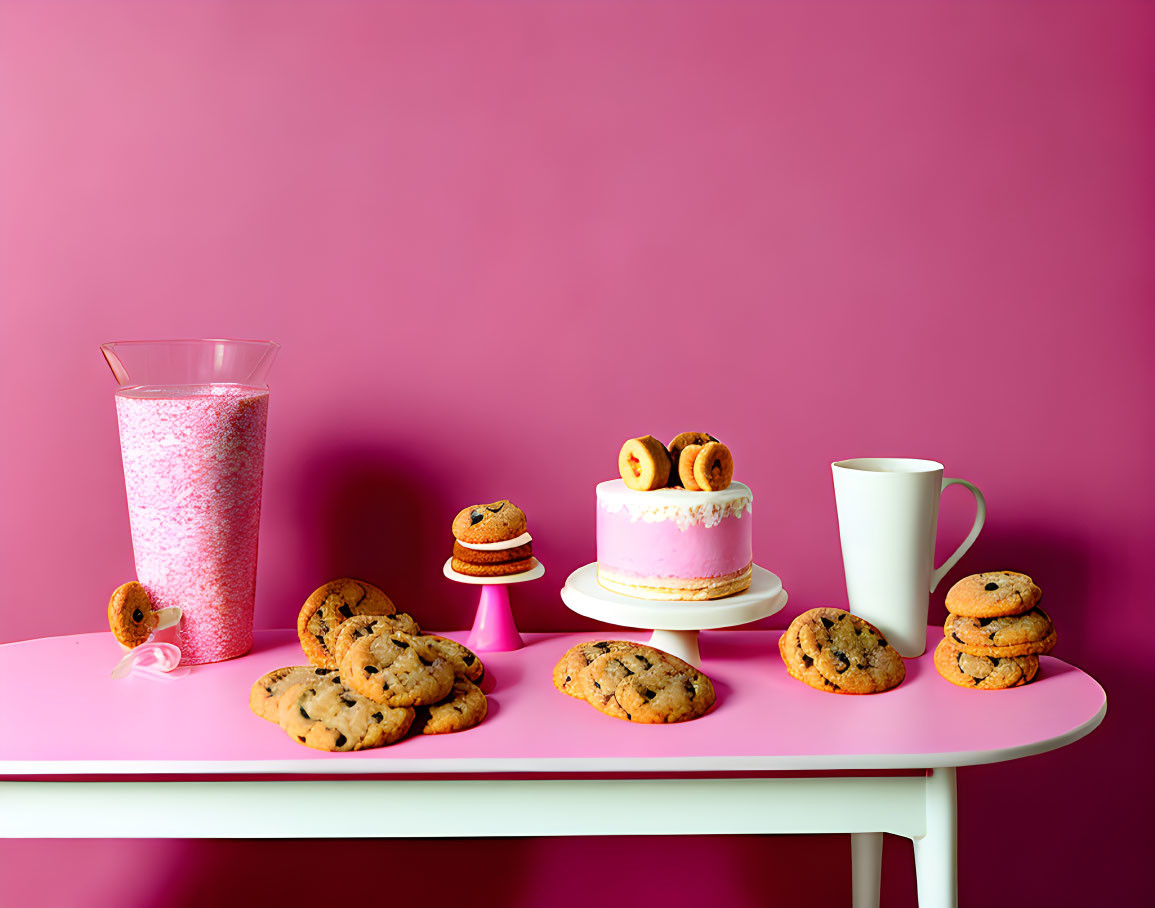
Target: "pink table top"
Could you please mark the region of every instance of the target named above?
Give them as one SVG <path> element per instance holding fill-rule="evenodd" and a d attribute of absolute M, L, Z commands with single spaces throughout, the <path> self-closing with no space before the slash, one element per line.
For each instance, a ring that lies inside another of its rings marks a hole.
<path fill-rule="evenodd" d="M 516 652 L 481 654 L 488 671 L 489 716 L 481 726 L 461 734 L 408 738 L 389 748 L 342 754 L 321 753 L 296 744 L 279 727 L 252 714 L 247 702 L 254 679 L 279 666 L 301 664 L 303 658 L 294 631 L 258 631 L 252 653 L 229 662 L 195 667 L 184 678 L 111 680 L 108 674 L 122 653 L 109 633 L 46 638 L 0 646 L 0 674 L 15 684 L 5 734 L 0 735 L 0 776 L 122 774 L 281 774 L 620 773 L 919 769 L 998 762 L 1062 747 L 1094 730 L 1106 712 L 1106 693 L 1092 677 L 1058 659 L 1043 656 L 1037 680 L 1022 688 L 996 692 L 967 690 L 948 683 L 936 673 L 930 655 L 941 631 L 931 630 L 927 654 L 907 663 L 908 677 L 898 689 L 874 696 L 839 696 L 813 690 L 788 676 L 776 650 L 779 631 L 707 631 L 700 637 L 703 669 L 715 682 L 719 701 L 704 718 L 683 724 L 650 727 L 613 719 L 552 687 L 552 667 L 568 646 L 597 637 L 590 634 L 526 634 L 527 646 Z"/>

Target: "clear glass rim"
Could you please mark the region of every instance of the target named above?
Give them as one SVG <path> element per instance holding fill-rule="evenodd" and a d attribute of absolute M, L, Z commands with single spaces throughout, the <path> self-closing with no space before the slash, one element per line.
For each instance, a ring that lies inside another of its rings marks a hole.
<path fill-rule="evenodd" d="M 178 338 L 176 339 L 133 340 L 107 342 L 100 345 L 101 349 L 123 346 L 158 345 L 170 345 L 185 344 L 190 345 L 226 343 L 239 345 L 244 344 L 280 348 L 280 344 L 267 340 L 224 338 Z"/>

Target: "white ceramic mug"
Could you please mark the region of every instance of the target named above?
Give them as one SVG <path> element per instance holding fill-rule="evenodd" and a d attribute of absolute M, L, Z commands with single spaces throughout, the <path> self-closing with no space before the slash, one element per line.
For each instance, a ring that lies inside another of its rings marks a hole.
<path fill-rule="evenodd" d="M 902 458 L 859 458 L 831 464 L 849 607 L 850 611 L 877 626 L 903 657 L 916 657 L 925 652 L 929 594 L 975 541 L 986 519 L 985 497 L 973 484 L 961 479 L 943 478 L 944 466 L 934 461 Z M 939 568 L 933 566 L 940 493 L 951 484 L 961 484 L 975 496 L 977 511 L 974 523 L 965 540 Z"/>

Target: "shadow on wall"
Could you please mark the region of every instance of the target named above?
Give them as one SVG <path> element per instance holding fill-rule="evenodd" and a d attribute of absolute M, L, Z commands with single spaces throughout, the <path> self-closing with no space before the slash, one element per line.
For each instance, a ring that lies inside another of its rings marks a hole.
<path fill-rule="evenodd" d="M 438 628 L 470 627 L 475 604 L 469 590 L 449 589 L 441 568 L 451 552 L 450 519 L 461 507 L 447 497 L 442 484 L 432 478 L 445 473 L 436 463 L 413 460 L 403 449 L 381 446 L 351 446 L 342 448 L 324 447 L 308 453 L 302 460 L 300 484 L 296 492 L 309 534 L 305 541 L 307 551 L 315 553 L 308 570 L 316 578 L 312 588 L 332 579 L 350 575 L 378 585 L 393 599 L 399 610 L 411 612 L 423 626 Z"/>

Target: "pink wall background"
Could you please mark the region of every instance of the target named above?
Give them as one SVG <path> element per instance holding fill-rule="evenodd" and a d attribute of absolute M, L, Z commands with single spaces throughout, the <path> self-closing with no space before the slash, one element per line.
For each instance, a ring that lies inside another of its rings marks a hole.
<path fill-rule="evenodd" d="M 1155 338 L 1155 7 L 1148 3 L 626 3 L 0 3 L 0 322 L 4 433 L 0 451 L 0 640 L 102 629 L 108 591 L 133 574 L 112 396 L 99 342 L 161 336 L 269 337 L 284 345 L 273 375 L 257 625 L 288 626 L 308 591 L 336 574 L 372 577 L 430 627 L 466 627 L 476 595 L 439 577 L 453 514 L 467 503 L 508 495 L 525 507 L 548 576 L 515 596 L 523 629 L 588 628 L 556 596 L 567 572 L 593 558 L 593 483 L 614 474 L 617 447 L 626 436 L 705 427 L 728 442 L 757 499 L 756 559 L 782 575 L 793 597 L 771 627 L 816 604 L 845 604 L 828 462 L 874 453 L 936 458 L 986 492 L 988 529 L 932 599 L 932 620 L 942 621 L 942 592 L 966 572 L 1012 567 L 1036 577 L 1061 634 L 1056 654 L 1097 676 L 1111 705 L 1101 730 L 1063 752 L 960 772 L 961 899 L 1062 905 L 1132 899 L 1150 883 L 1153 732 L 1143 643 L 1152 627 L 1152 342 Z M 155 906 L 324 897 L 325 881 L 252 875 L 251 867 L 293 866 L 315 852 L 439 868 L 447 852 L 507 868 L 495 878 L 442 880 L 483 905 L 540 906 L 582 882 L 637 886 L 636 861 L 603 862 L 597 841 L 466 841 L 451 843 L 0 842 L 0 888 L 10 906 Z M 638 842 L 636 855 L 694 855 L 690 879 L 642 878 L 676 904 L 846 904 L 850 853 L 845 838 L 719 838 Z M 888 838 L 883 903 L 914 905 L 910 845 Z M 966 492 L 951 490 L 944 501 L 940 551 L 952 549 L 973 515 Z M 1013 867 L 989 862 L 1011 847 Z"/>

